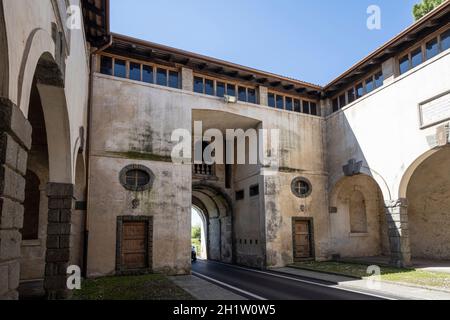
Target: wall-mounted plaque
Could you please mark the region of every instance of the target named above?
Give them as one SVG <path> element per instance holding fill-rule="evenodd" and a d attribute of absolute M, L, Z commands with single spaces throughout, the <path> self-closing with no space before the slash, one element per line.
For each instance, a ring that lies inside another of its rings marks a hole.
<path fill-rule="evenodd" d="M 426 101 L 419 104 L 419 108 L 420 124 L 422 128 L 424 128 L 441 123 L 445 121 L 450 120 L 450 91 Z"/>

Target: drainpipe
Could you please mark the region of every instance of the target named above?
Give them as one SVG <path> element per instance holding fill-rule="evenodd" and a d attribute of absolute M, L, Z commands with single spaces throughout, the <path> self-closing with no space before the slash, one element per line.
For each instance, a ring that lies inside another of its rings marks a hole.
<path fill-rule="evenodd" d="M 92 106 L 93 96 L 93 76 L 95 71 L 93 70 L 94 60 L 97 54 L 98 54 L 109 48 L 113 43 L 113 37 L 110 33 L 108 43 L 98 49 L 94 50 L 90 55 L 89 66 L 90 71 L 89 78 L 89 89 L 87 109 L 87 118 L 86 139 L 85 143 L 86 153 L 86 179 L 85 177 L 86 185 L 86 193 L 85 195 L 86 203 L 88 202 L 89 190 L 90 164 L 90 139 L 91 117 Z M 84 234 L 83 257 L 83 273 L 82 275 L 85 279 L 87 276 L 88 244 L 89 240 L 88 219 L 88 208 L 86 208 L 85 218 L 84 221 L 85 227 Z"/>

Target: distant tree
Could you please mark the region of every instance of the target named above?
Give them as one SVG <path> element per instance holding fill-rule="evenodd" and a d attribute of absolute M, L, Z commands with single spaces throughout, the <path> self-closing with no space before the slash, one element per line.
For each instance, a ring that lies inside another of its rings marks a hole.
<path fill-rule="evenodd" d="M 413 14 L 416 20 L 417 21 L 442 3 L 447 0 L 422 0 L 422 2 L 415 5 L 414 6 L 413 10 Z"/>
<path fill-rule="evenodd" d="M 199 226 L 194 226 L 192 229 L 192 239 L 196 239 L 200 240 L 201 238 L 201 227 Z"/>

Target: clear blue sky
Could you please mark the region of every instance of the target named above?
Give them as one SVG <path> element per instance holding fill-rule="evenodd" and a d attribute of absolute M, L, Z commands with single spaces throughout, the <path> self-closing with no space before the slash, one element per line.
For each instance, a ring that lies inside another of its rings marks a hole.
<path fill-rule="evenodd" d="M 267 71 L 322 85 L 328 83 L 365 56 L 413 23 L 412 8 L 419 0 L 243 0 L 111 0 L 111 27 L 112 31 L 229 61 Z M 368 16 L 366 12 L 369 5 L 377 5 L 381 8 L 382 30 L 370 30 L 365 26 Z"/>

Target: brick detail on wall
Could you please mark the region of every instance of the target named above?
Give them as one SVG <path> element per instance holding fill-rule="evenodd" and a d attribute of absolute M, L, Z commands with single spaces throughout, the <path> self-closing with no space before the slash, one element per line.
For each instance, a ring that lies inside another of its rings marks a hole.
<path fill-rule="evenodd" d="M 0 300 L 14 300 L 18 299 L 18 293 L 17 289 L 19 285 L 20 275 L 20 265 L 21 245 L 22 237 L 20 231 L 23 226 L 23 206 L 25 187 L 25 177 L 28 157 L 28 152 L 31 146 L 31 135 L 32 129 L 30 124 L 24 116 L 19 108 L 9 100 L 4 98 L 0 98 Z"/>
<path fill-rule="evenodd" d="M 69 265 L 70 255 L 70 248 L 71 217 L 74 200 L 74 187 L 72 184 L 52 183 L 47 184 L 47 195 L 49 199 L 49 207 L 48 216 L 46 262 L 44 286 L 48 299 L 54 300 L 59 299 L 69 299 L 70 293 L 67 289 L 67 269 Z"/>

